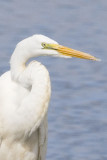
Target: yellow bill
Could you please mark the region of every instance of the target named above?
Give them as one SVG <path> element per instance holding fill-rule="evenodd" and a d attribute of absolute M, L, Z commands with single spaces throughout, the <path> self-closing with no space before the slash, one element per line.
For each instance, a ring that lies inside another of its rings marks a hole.
<path fill-rule="evenodd" d="M 79 58 L 84 59 L 92 60 L 96 61 L 100 61 L 101 60 L 87 53 L 75 50 L 71 48 L 66 47 L 58 44 L 46 44 L 46 42 L 44 48 L 48 49 L 52 49 L 58 51 L 61 55 L 66 56 Z"/>

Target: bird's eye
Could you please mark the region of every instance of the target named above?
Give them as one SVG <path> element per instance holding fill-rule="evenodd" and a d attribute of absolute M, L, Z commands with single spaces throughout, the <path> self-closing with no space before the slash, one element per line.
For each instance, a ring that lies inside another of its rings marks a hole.
<path fill-rule="evenodd" d="M 46 46 L 46 43 L 44 41 L 42 44 L 43 48 L 47 47 Z"/>

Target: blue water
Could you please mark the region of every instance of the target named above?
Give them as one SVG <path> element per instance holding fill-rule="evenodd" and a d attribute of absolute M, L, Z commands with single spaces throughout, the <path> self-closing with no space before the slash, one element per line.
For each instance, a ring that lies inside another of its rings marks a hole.
<path fill-rule="evenodd" d="M 15 0 L 0 0 L 0 73 L 2 73 L 9 69 L 9 59 L 16 45 L 19 41 L 36 33 L 43 34 L 52 38 L 61 44 L 69 47 L 90 53 L 103 60 L 100 62 L 93 62 L 84 60 L 80 60 L 75 58 L 69 59 L 46 57 L 37 58 L 37 60 L 42 62 L 46 66 L 50 73 L 52 85 L 52 95 L 50 105 L 48 118 L 49 122 L 48 145 L 47 160 L 107 160 L 107 1 L 105 0 L 52 0 L 23 0 L 19 1 Z"/>

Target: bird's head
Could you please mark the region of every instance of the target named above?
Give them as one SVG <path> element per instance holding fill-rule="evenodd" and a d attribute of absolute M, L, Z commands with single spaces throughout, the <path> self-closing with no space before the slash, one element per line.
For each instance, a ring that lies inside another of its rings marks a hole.
<path fill-rule="evenodd" d="M 31 56 L 37 57 L 38 56 L 45 56 L 45 55 L 61 57 L 69 58 L 73 57 L 85 59 L 97 61 L 99 61 L 99 59 L 89 54 L 79 51 L 60 45 L 55 41 L 45 36 L 41 35 L 34 35 L 30 37 L 25 39 L 18 44 L 18 46 L 19 44 L 24 51 L 26 49 L 30 54 L 31 52 Z"/>

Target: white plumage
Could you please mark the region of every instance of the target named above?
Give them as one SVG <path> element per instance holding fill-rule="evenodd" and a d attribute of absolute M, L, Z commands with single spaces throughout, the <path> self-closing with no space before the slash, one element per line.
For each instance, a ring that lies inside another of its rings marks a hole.
<path fill-rule="evenodd" d="M 49 55 L 52 56 L 66 57 L 66 56 L 83 58 L 87 59 L 98 60 L 92 56 L 82 52 L 77 51 L 58 45 L 58 43 L 51 39 L 42 35 L 35 35 L 22 41 L 17 45 L 15 50 L 11 58 L 10 63 L 10 70 L 3 74 L 0 78 L 0 160 L 46 160 L 47 131 L 47 115 L 48 105 L 50 97 L 51 91 L 49 74 L 46 68 L 40 63 L 36 61 L 31 62 L 27 66 L 26 63 L 29 58 L 33 57 Z"/>

